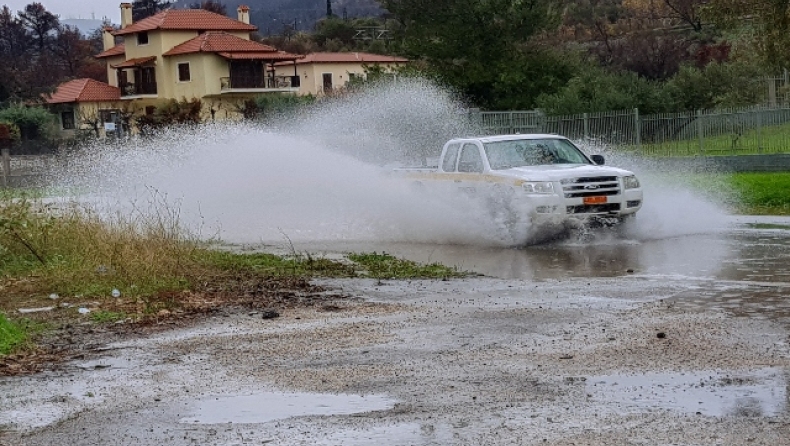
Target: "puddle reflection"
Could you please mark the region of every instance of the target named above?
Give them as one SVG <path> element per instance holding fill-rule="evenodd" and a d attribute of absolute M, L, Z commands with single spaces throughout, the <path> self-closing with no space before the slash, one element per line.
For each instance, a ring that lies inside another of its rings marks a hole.
<path fill-rule="evenodd" d="M 767 368 L 744 374 L 716 372 L 654 373 L 646 373 L 642 375 L 617 375 L 595 376 L 588 378 L 587 391 L 595 401 L 606 403 L 626 410 L 636 408 L 668 409 L 688 413 L 719 417 L 729 416 L 752 417 L 773 417 L 781 415 L 787 410 L 787 386 L 785 377 L 781 370 L 773 368 Z"/>
<path fill-rule="evenodd" d="M 264 423 L 274 420 L 300 416 L 317 415 L 317 416 L 342 415 L 389 409 L 397 402 L 390 398 L 378 395 L 362 396 L 356 395 L 303 393 L 266 392 L 251 395 L 229 396 L 220 396 L 202 399 L 196 403 L 193 412 L 180 420 L 181 423 L 217 424 L 224 423 Z"/>

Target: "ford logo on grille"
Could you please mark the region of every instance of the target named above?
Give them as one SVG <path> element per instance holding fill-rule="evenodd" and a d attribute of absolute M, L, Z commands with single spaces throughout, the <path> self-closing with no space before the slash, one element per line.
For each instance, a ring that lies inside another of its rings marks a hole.
<path fill-rule="evenodd" d="M 600 187 L 599 186 L 594 184 L 590 184 L 583 187 L 587 190 L 596 190 Z"/>

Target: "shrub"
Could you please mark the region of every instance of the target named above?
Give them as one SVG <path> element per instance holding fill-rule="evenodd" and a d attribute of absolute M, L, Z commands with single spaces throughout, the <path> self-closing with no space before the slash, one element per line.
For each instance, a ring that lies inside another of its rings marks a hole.
<path fill-rule="evenodd" d="M 49 139 L 52 135 L 53 127 L 56 120 L 55 116 L 47 110 L 41 107 L 30 107 L 23 105 L 14 105 L 0 111 L 0 122 L 7 122 L 16 125 L 19 131 L 21 140 L 30 140 Z"/>
<path fill-rule="evenodd" d="M 617 73 L 611 73 L 601 68 L 595 67 L 583 71 L 574 77 L 557 93 L 540 95 L 537 100 L 537 106 L 550 115 L 566 115 L 638 108 L 643 113 L 649 114 L 670 111 L 675 107 L 672 100 L 667 96 L 660 83 L 646 80 L 631 72 Z"/>
<path fill-rule="evenodd" d="M 185 98 L 179 101 L 174 99 L 166 100 L 156 107 L 154 113 L 140 116 L 136 118 L 136 123 L 139 129 L 144 132 L 163 127 L 175 125 L 192 124 L 199 124 L 201 120 L 202 103 L 200 99 L 195 98 L 187 100 Z"/>
<path fill-rule="evenodd" d="M 244 116 L 250 118 L 256 117 L 265 118 L 276 118 L 285 116 L 297 112 L 304 107 L 315 103 L 316 99 L 313 95 L 300 96 L 294 95 L 261 95 L 253 100 L 245 102 L 244 109 Z"/>
<path fill-rule="evenodd" d="M 722 107 L 735 107 L 753 105 L 762 101 L 765 87 L 762 74 L 759 68 L 752 64 L 733 62 L 731 63 L 712 63 L 700 69 L 692 66 L 684 66 L 675 77 L 668 81 L 666 87 L 668 95 L 673 98 L 673 102 L 678 104 L 678 108 L 689 110 L 710 109 Z"/>

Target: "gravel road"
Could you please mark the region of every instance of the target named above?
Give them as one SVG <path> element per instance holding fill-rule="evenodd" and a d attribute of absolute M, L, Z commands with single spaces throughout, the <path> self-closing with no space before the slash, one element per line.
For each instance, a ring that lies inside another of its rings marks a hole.
<path fill-rule="evenodd" d="M 316 445 L 510 445 L 779 445 L 790 444 L 789 390 L 790 351 L 785 323 L 771 318 L 739 317 L 720 307 L 688 304 L 690 296 L 748 289 L 720 281 L 632 274 L 619 277 L 524 280 L 474 278 L 445 281 L 398 281 L 348 280 L 319 282 L 354 297 L 314 309 L 290 310 L 277 319 L 263 319 L 260 314 L 243 312 L 221 314 L 187 328 L 108 344 L 103 350 L 54 372 L 0 380 L 1 445 Z"/>

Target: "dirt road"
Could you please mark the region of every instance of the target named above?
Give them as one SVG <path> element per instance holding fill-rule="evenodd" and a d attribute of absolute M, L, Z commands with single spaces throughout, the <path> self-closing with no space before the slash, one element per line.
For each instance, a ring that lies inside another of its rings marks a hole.
<path fill-rule="evenodd" d="M 478 278 L 440 282 L 408 282 L 343 281 L 323 283 L 356 297 L 317 309 L 286 312 L 278 319 L 262 319 L 260 314 L 237 313 L 215 316 L 191 328 L 109 344 L 105 350 L 54 373 L 0 381 L 0 419 L 6 430 L 0 442 L 7 445 L 183 445 L 310 444 L 343 445 L 548 444 L 603 445 L 621 444 L 682 445 L 790 444 L 788 375 L 790 356 L 787 331 L 779 321 L 763 318 L 736 317 L 722 309 L 688 305 L 679 297 L 738 288 L 714 279 L 660 278 L 636 274 L 618 277 L 531 281 Z"/>

